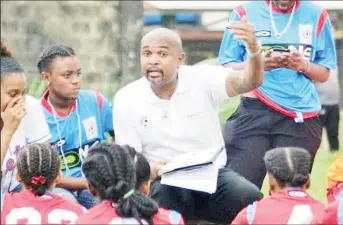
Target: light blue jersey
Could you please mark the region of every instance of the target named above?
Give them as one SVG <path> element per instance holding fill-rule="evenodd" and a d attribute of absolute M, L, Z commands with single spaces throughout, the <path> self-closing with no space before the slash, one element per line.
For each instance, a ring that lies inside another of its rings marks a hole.
<path fill-rule="evenodd" d="M 242 15 L 247 15 L 248 22 L 254 26 L 256 36 L 264 51 L 275 48 L 297 49 L 304 58 L 312 62 L 323 66 L 329 69 L 335 69 L 337 64 L 335 44 L 333 37 L 331 23 L 327 12 L 314 3 L 307 1 L 297 1 L 293 19 L 288 30 L 282 36 L 277 38 L 274 32 L 271 21 L 269 9 L 269 1 L 252 1 L 236 8 L 230 15 L 230 20 L 235 21 L 241 21 Z M 321 105 L 314 84 L 311 79 L 299 72 L 285 68 L 281 68 L 270 71 L 266 71 L 263 83 L 256 91 L 261 95 L 257 98 L 262 98 L 282 108 L 295 113 L 312 113 L 320 111 Z M 247 60 L 247 53 L 246 48 L 243 42 L 235 39 L 233 34 L 225 30 L 219 53 L 218 60 L 219 64 L 225 64 L 231 62 L 242 62 Z M 285 13 L 277 12 L 275 8 L 272 13 L 277 31 L 280 32 L 286 27 L 290 17 L 290 12 Z"/>
<path fill-rule="evenodd" d="M 83 149 L 87 148 L 97 141 L 101 142 L 101 141 L 105 140 L 105 133 L 108 132 L 113 131 L 112 107 L 108 100 L 106 99 L 100 94 L 96 92 L 87 90 L 81 90 L 73 107 L 72 112 L 68 115 L 64 115 L 52 109 L 50 104 L 47 100 L 48 92 L 45 93 L 41 101 L 51 134 L 51 144 L 55 146 L 60 155 L 61 167 L 64 175 L 75 177 L 82 177 L 81 169 L 82 159 L 79 154 L 80 144 Z M 64 161 L 68 162 L 66 167 Z"/>

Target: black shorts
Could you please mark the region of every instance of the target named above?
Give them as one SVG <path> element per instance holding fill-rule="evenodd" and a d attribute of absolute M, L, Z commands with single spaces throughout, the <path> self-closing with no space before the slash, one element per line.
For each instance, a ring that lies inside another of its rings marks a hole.
<path fill-rule="evenodd" d="M 236 111 L 226 122 L 223 133 L 228 157 L 227 166 L 231 168 L 261 188 L 266 172 L 263 158 L 267 150 L 278 147 L 301 147 L 309 151 L 312 157 L 312 163 L 321 142 L 322 126 L 321 128 L 319 117 L 305 119 L 303 123 L 297 123 L 291 118 L 283 115 L 267 106 L 257 99 L 242 97 L 241 103 Z"/>

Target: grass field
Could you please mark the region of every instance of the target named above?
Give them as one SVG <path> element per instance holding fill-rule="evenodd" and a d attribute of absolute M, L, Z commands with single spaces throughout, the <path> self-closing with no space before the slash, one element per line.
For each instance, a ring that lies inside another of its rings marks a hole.
<path fill-rule="evenodd" d="M 341 119 L 340 124 L 340 143 L 341 143 L 339 152 L 334 154 L 330 153 L 327 140 L 325 131 L 323 132 L 323 136 L 321 145 L 316 158 L 315 161 L 311 177 L 311 187 L 308 191 L 316 198 L 326 202 L 326 171 L 331 164 L 337 159 L 340 154 L 343 154 L 343 134 L 342 136 L 343 119 Z M 239 103 L 239 97 L 237 97 L 223 103 L 220 109 L 220 120 L 222 125 L 228 117 L 235 111 Z M 268 183 L 266 178 L 262 189 L 263 194 L 266 196 L 268 195 Z M 341 118 L 343 118 L 343 112 L 341 112 Z"/>

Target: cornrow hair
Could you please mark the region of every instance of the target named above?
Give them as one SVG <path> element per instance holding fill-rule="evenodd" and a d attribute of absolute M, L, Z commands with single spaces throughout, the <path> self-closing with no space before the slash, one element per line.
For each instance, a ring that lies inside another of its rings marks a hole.
<path fill-rule="evenodd" d="M 141 194 L 135 192 L 136 178 L 136 171 L 134 162 L 128 150 L 127 149 L 115 144 L 96 144 L 89 152 L 82 166 L 83 172 L 90 185 L 97 191 L 102 200 L 111 200 L 116 205 L 118 216 L 126 218 L 134 218 L 141 224 L 143 224 L 141 219 L 145 219 L 149 224 L 153 224 L 152 217 L 158 212 L 158 205 L 151 199 Z"/>
<path fill-rule="evenodd" d="M 73 49 L 72 48 L 65 45 L 52 45 L 44 50 L 40 55 L 37 61 L 37 67 L 40 73 L 48 71 L 51 69 L 51 65 L 53 61 L 56 57 L 62 57 L 75 56 L 75 53 Z"/>
<path fill-rule="evenodd" d="M 150 166 L 148 161 L 147 160 L 141 153 L 137 152 L 136 151 L 134 148 L 128 145 L 126 145 L 122 147 L 126 149 L 129 151 L 129 152 L 133 161 L 134 161 L 136 169 L 136 185 L 135 187 L 137 191 L 145 181 L 146 182 L 149 181 L 150 177 Z"/>
<path fill-rule="evenodd" d="M 302 148 L 294 147 L 280 147 L 267 151 L 264 157 L 264 161 L 266 166 L 267 171 L 277 180 L 278 184 L 282 187 L 290 186 L 295 187 L 301 187 L 306 184 L 309 178 L 310 169 L 311 161 L 311 156 L 308 151 Z"/>
<path fill-rule="evenodd" d="M 20 152 L 19 157 L 17 163 L 17 168 L 19 176 L 22 180 L 25 186 L 33 192 L 37 196 L 42 196 L 55 180 L 57 176 L 60 169 L 60 165 L 59 158 L 57 151 L 51 146 L 46 144 L 32 144 L 24 147 L 24 149 Z"/>
<path fill-rule="evenodd" d="M 14 73 L 23 73 L 24 71 L 22 67 L 19 64 L 11 55 L 11 53 L 7 47 L 1 42 L 0 54 L 1 60 L 1 78 L 2 80 L 5 75 L 11 75 Z"/>

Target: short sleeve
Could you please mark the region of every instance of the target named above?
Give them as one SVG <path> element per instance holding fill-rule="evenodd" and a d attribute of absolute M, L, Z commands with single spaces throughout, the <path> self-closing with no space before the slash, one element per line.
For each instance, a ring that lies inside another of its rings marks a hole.
<path fill-rule="evenodd" d="M 243 224 L 241 225 L 245 224 L 249 224 L 247 220 L 247 208 L 244 209 L 237 214 L 237 215 L 231 224 Z"/>
<path fill-rule="evenodd" d="M 318 220 L 320 224 L 343 224 L 343 215 L 342 211 L 343 207 L 343 201 L 341 200 L 339 200 L 335 202 L 328 205 L 324 212 L 324 216 L 321 218 L 317 219 L 317 222 Z"/>
<path fill-rule="evenodd" d="M 128 145 L 134 148 L 138 152 L 142 152 L 142 143 L 140 138 L 132 123 L 132 119 L 130 116 L 130 110 L 125 102 L 125 98 L 126 96 L 120 91 L 118 91 L 114 98 L 113 105 L 113 117 L 114 129 L 116 137 L 116 143 L 120 145 Z"/>
<path fill-rule="evenodd" d="M 39 101 L 31 96 L 26 96 L 26 100 L 27 114 L 24 118 L 24 126 L 26 141 L 27 144 L 38 143 L 49 141 L 51 137 L 48 125 L 46 121 L 44 113 Z"/>
<path fill-rule="evenodd" d="M 101 93 L 97 92 L 96 93 L 97 101 L 98 103 L 101 116 L 101 121 L 104 129 L 103 132 L 110 132 L 114 130 L 113 123 L 112 105 Z"/>
<path fill-rule="evenodd" d="M 242 41 L 235 39 L 234 34 L 230 33 L 228 29 L 225 29 L 219 51 L 218 58 L 218 64 L 223 65 L 232 62 L 243 62 L 244 60 L 244 56 L 246 53 L 246 49 L 244 44 Z M 241 21 L 241 19 L 239 15 L 236 10 L 233 10 L 230 15 L 229 20 L 232 21 Z"/>
<path fill-rule="evenodd" d="M 335 43 L 333 32 L 333 29 L 330 20 L 329 16 L 326 10 L 323 10 L 320 16 L 318 21 L 316 33 L 317 37 L 315 57 L 313 62 L 317 64 L 321 65 L 329 69 L 336 69 L 337 65 L 337 59 Z"/>
<path fill-rule="evenodd" d="M 214 65 L 203 65 L 199 66 L 193 66 L 193 69 L 195 69 L 194 73 L 200 78 L 204 85 L 206 89 L 212 98 L 214 102 L 217 107 L 223 100 L 231 98 L 227 95 L 226 87 L 226 80 L 229 75 L 233 70 L 230 68 L 226 68 L 222 66 Z"/>

